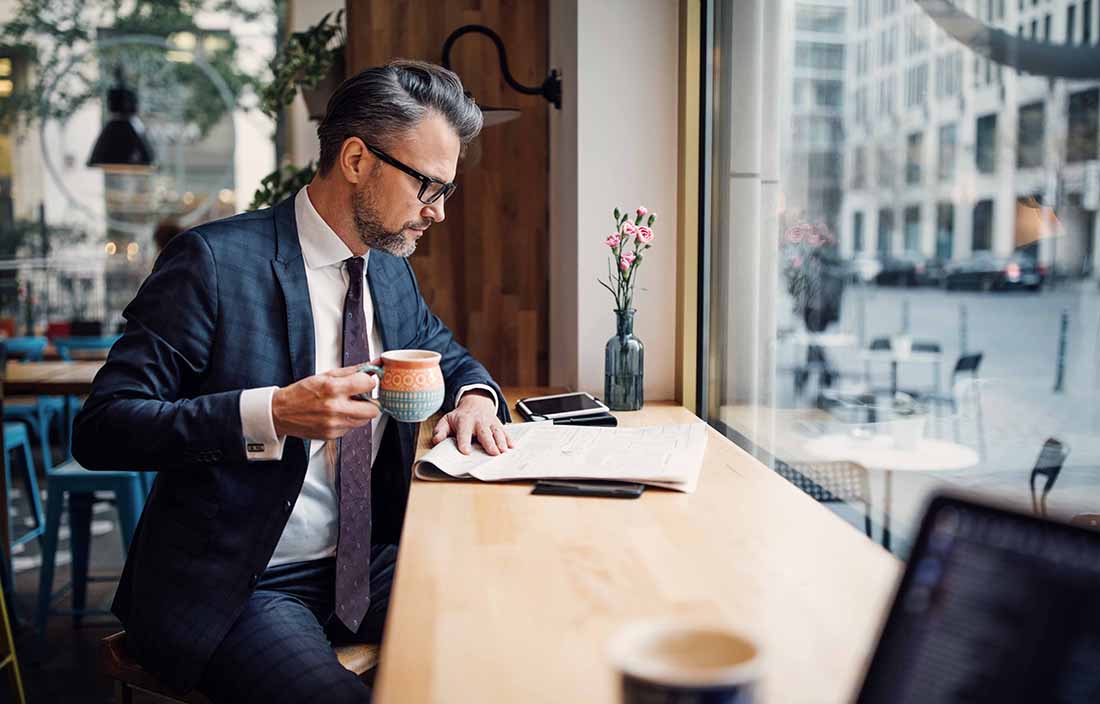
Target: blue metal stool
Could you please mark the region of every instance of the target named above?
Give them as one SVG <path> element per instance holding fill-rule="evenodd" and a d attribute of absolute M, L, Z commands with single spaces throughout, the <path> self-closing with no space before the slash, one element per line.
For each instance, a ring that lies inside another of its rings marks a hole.
<path fill-rule="evenodd" d="M 38 646 L 44 646 L 46 626 L 55 594 L 53 584 L 61 514 L 66 496 L 68 496 L 72 558 L 72 612 L 74 624 L 78 624 L 85 612 L 91 532 L 92 505 L 95 491 L 113 491 L 118 513 L 123 550 L 128 550 L 146 498 L 145 481 L 141 472 L 123 471 L 90 471 L 71 460 L 58 466 L 48 473 L 46 520 L 36 619 Z"/>
<path fill-rule="evenodd" d="M 44 471 L 49 471 L 53 465 L 49 439 L 50 424 L 64 413 L 66 399 L 55 396 L 42 396 L 30 401 L 17 401 L 10 399 L 5 402 L 5 418 L 10 421 L 18 421 L 26 424 L 40 446 Z M 4 341 L 8 357 L 24 361 L 41 361 L 48 341 L 46 337 L 16 337 Z"/>
<path fill-rule="evenodd" d="M 74 359 L 72 352 L 77 350 L 84 351 L 105 351 L 110 349 L 121 336 L 119 333 L 114 335 L 78 336 L 53 338 L 52 342 L 62 360 L 70 361 Z"/>
<path fill-rule="evenodd" d="M 23 424 L 14 422 L 5 422 L 3 426 L 4 464 L 4 477 L 9 503 L 12 492 L 12 479 L 11 462 L 8 461 L 10 454 L 16 450 L 22 449 L 24 470 L 24 484 L 36 526 L 16 538 L 9 511 L 9 533 L 12 537 L 10 544 L 11 548 L 27 543 L 43 535 L 45 529 L 40 496 L 29 438 L 26 428 Z M 11 573 L 12 567 L 10 562 L 5 568 Z"/>

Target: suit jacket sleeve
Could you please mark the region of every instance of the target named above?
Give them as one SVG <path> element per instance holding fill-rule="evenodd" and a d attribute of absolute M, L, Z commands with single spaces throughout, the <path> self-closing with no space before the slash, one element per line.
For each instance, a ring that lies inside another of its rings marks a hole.
<path fill-rule="evenodd" d="M 201 387 L 210 359 L 219 315 L 217 273 L 212 250 L 201 235 L 191 231 L 174 238 L 159 258 L 154 269 L 124 312 L 127 327 L 94 380 L 92 393 L 75 419 L 72 454 L 88 469 L 119 470 L 161 470 L 244 459 L 239 404 L 240 390 L 204 394 Z"/>
<path fill-rule="evenodd" d="M 441 367 L 446 387 L 444 405 L 445 412 L 454 408 L 458 391 L 465 386 L 472 384 L 484 384 L 491 387 L 497 395 L 498 403 L 497 415 L 504 424 L 510 421 L 507 401 L 498 385 L 483 366 L 461 345 L 455 340 L 451 331 L 428 307 L 422 296 L 411 266 L 406 258 L 405 263 L 415 291 L 418 338 L 415 347 L 439 352 L 442 356 Z"/>

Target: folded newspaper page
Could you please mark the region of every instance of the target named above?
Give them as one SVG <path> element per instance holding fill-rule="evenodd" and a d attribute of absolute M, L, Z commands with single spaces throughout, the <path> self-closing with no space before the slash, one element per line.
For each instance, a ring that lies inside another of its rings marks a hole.
<path fill-rule="evenodd" d="M 437 445 L 414 464 L 416 477 L 427 480 L 472 479 L 487 481 L 532 480 L 544 478 L 617 480 L 635 482 L 691 493 L 697 486 L 707 439 L 706 424 L 700 423 L 646 427 L 614 427 L 555 426 L 551 422 L 511 424 L 506 428 L 516 444 L 515 448 L 495 457 L 490 456 L 475 444 L 471 455 L 460 454 L 452 437 Z"/>

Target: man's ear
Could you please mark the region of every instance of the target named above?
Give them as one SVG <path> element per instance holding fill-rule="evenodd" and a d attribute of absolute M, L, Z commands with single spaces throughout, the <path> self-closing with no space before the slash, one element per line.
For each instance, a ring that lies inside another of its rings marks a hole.
<path fill-rule="evenodd" d="M 359 137 L 350 137 L 345 139 L 341 147 L 338 162 L 340 169 L 346 180 L 350 183 L 358 185 L 364 181 L 370 165 L 369 153 L 364 142 Z"/>

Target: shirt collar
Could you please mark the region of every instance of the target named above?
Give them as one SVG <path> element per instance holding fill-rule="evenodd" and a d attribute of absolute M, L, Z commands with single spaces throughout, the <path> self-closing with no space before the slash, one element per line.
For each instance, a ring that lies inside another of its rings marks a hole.
<path fill-rule="evenodd" d="M 301 248 L 306 265 L 311 269 L 315 269 L 340 264 L 354 255 L 348 247 L 324 220 L 316 210 L 311 201 L 307 191 L 308 186 L 300 189 L 295 198 L 295 207 L 296 221 Z M 365 264 L 369 254 L 369 250 L 363 257 Z"/>

